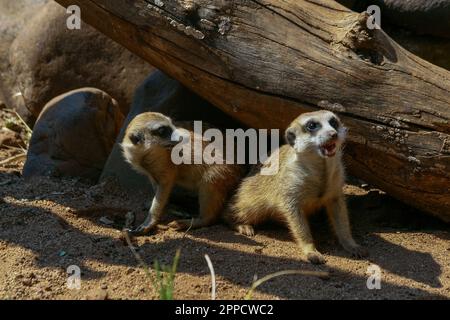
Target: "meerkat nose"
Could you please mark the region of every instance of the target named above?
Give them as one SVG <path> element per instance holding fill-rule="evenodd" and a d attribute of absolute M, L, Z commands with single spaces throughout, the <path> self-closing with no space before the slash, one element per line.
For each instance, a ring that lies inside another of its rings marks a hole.
<path fill-rule="evenodd" d="M 336 139 L 338 137 L 338 133 L 335 131 L 331 131 L 330 130 L 329 135 L 331 139 Z"/>

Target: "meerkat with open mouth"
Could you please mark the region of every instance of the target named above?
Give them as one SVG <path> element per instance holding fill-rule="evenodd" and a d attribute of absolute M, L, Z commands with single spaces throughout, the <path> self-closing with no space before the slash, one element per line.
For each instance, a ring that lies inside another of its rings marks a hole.
<path fill-rule="evenodd" d="M 190 140 L 192 157 L 203 156 L 194 153 L 194 146 L 196 142 L 204 146 L 209 142 L 205 141 L 191 130 L 174 125 L 170 118 L 160 113 L 146 112 L 135 117 L 128 126 L 122 144 L 123 153 L 125 158 L 135 170 L 147 176 L 151 181 L 155 194 L 147 216 L 144 222 L 130 233 L 134 235 L 142 235 L 148 233 L 157 226 L 166 208 L 171 192 L 175 185 L 179 186 L 199 195 L 199 217 L 192 220 L 188 219 L 176 220 L 168 225 L 173 228 L 180 230 L 190 228 L 198 228 L 208 226 L 214 223 L 220 218 L 224 205 L 232 191 L 238 184 L 245 172 L 241 165 L 233 164 L 207 164 L 203 161 L 199 164 L 187 163 L 175 164 L 172 158 L 172 149 L 184 139 Z"/>
<path fill-rule="evenodd" d="M 346 204 L 343 192 L 344 179 L 344 171 L 341 156 L 342 144 L 345 138 L 346 129 L 335 114 L 329 111 L 319 111 L 302 114 L 292 122 L 285 132 L 285 136 L 287 143 L 271 154 L 265 163 L 269 163 L 272 157 L 279 157 L 279 171 L 273 175 L 262 175 L 260 168 L 249 174 L 241 183 L 236 193 L 232 198 L 226 211 L 225 218 L 238 232 L 250 236 L 254 236 L 254 226 L 268 220 L 275 220 L 285 222 L 294 238 L 309 261 L 315 264 L 325 263 L 325 259 L 315 247 L 308 222 L 308 216 L 321 208 L 325 207 L 339 241 L 346 251 L 357 257 L 367 256 L 367 250 L 356 243 L 352 237 Z"/>

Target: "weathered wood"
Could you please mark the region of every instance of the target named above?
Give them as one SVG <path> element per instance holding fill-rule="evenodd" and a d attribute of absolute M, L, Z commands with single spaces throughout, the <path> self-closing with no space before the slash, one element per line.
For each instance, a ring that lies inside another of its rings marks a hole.
<path fill-rule="evenodd" d="M 366 25 L 367 15 L 352 12 L 332 0 L 238 0 L 234 1 L 178 0 L 56 0 L 63 5 L 78 4 L 84 20 L 179 81 L 229 114 L 250 126 L 283 129 L 300 112 L 323 108 L 337 111 L 350 129 L 346 151 L 346 163 L 351 173 L 383 189 L 394 196 L 450 222 L 450 73 L 419 58 L 402 48 L 380 30 L 368 30 Z"/>

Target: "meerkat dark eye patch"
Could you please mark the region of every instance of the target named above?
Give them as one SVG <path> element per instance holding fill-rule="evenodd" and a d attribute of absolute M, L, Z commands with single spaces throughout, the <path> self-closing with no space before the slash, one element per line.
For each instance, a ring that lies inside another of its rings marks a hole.
<path fill-rule="evenodd" d="M 170 138 L 172 134 L 172 128 L 168 126 L 162 126 L 152 131 L 152 135 L 153 134 L 160 137 L 165 138 Z"/>
<path fill-rule="evenodd" d="M 330 126 L 332 127 L 336 130 L 338 129 L 340 125 L 338 120 L 334 117 L 332 117 L 329 121 Z"/>
<path fill-rule="evenodd" d="M 321 125 L 319 122 L 312 120 L 311 120 L 307 122 L 304 127 L 306 131 L 311 132 L 318 131 L 316 130 L 320 129 Z"/>
<path fill-rule="evenodd" d="M 136 132 L 138 133 L 131 133 L 129 136 L 129 138 L 133 145 L 136 145 L 143 141 L 143 134 L 140 132 Z"/>
<path fill-rule="evenodd" d="M 292 132 L 289 128 L 286 132 L 285 137 L 288 144 L 292 146 L 295 144 L 296 136 L 294 132 Z"/>

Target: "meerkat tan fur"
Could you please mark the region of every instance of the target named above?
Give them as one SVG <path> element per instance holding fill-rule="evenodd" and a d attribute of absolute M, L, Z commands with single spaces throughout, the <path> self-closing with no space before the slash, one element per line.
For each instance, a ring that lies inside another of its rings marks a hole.
<path fill-rule="evenodd" d="M 155 194 L 148 214 L 144 222 L 131 233 L 138 235 L 148 233 L 158 224 L 166 208 L 172 189 L 176 185 L 198 194 L 199 202 L 199 217 L 193 220 L 187 219 L 173 221 L 169 226 L 176 229 L 198 228 L 210 225 L 216 222 L 223 210 L 224 203 L 228 200 L 230 192 L 237 186 L 244 173 L 241 165 L 227 164 L 175 164 L 171 156 L 172 150 L 186 135 L 191 142 L 192 160 L 199 155 L 194 155 L 194 140 L 203 145 L 208 144 L 191 130 L 175 126 L 171 119 L 159 113 L 148 112 L 139 115 L 132 120 L 127 129 L 122 144 L 123 153 L 126 159 L 134 169 L 148 177 L 152 183 Z"/>
<path fill-rule="evenodd" d="M 260 168 L 249 174 L 240 185 L 237 192 L 231 199 L 225 218 L 240 233 L 251 236 L 254 234 L 254 226 L 268 220 L 274 220 L 281 221 L 287 225 L 294 238 L 309 261 L 313 263 L 324 263 L 325 260 L 315 247 L 308 222 L 308 216 L 321 208 L 325 207 L 338 239 L 342 246 L 354 256 L 362 257 L 367 254 L 366 250 L 355 242 L 351 234 L 346 202 L 343 194 L 344 172 L 341 157 L 341 147 L 345 137 L 346 130 L 336 115 L 328 111 L 317 111 L 301 115 L 292 122 L 285 132 L 285 137 L 288 143 L 272 153 L 265 163 L 270 162 L 272 157 L 279 157 L 279 171 L 274 175 L 261 175 Z"/>

